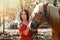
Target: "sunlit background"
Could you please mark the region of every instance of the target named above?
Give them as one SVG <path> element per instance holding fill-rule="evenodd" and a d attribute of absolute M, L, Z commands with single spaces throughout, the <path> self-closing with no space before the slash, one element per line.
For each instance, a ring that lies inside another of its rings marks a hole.
<path fill-rule="evenodd" d="M 11 26 L 12 24 L 16 26 L 17 24 L 15 25 L 15 23 L 18 23 L 20 21 L 19 15 L 20 11 L 25 8 L 25 9 L 28 9 L 30 13 L 33 11 L 33 9 L 34 8 L 37 1 L 39 3 L 39 2 L 43 2 L 44 3 L 44 2 L 49 2 L 49 4 L 53 5 L 54 2 L 54 0 L 0 0 L 0 32 L 4 32 L 5 30 L 3 30 L 4 28 L 3 27 L 7 28 L 8 29 L 8 27 L 11 27 L 12 29 L 15 27 Z M 60 0 L 57 0 L 57 7 L 59 7 L 60 8 Z M 11 31 L 11 30 L 6 30 L 7 32 L 9 32 L 9 33 L 11 32 L 12 33 L 15 32 L 16 30 L 13 30 Z M 48 33 L 49 29 L 46 30 L 45 31 L 47 31 Z M 12 27 L 13 27 L 13 28 Z M 41 30 L 40 31 L 41 31 Z M 44 31 L 44 30 L 43 30 Z M 47 31 L 48 30 L 48 31 Z M 9 31 L 10 31 L 10 32 Z"/>
<path fill-rule="evenodd" d="M 17 23 L 19 22 L 19 11 L 20 13 L 21 9 L 28 8 L 29 12 L 31 13 L 33 9 L 35 6 L 34 4 L 36 4 L 36 2 L 44 2 L 42 3 L 47 2 L 49 2 L 49 4 L 53 5 L 54 1 L 55 0 L 0 0 L 0 26 L 3 26 L 4 23 L 6 27 L 8 24 L 5 22 L 13 22 L 13 21 Z M 57 4 L 59 8 L 60 6 L 60 1 L 58 0 L 57 0 Z"/>
<path fill-rule="evenodd" d="M 53 4 L 54 0 L 48 0 L 50 1 L 46 0 L 28 0 L 30 1 L 26 0 L 0 0 L 0 18 L 2 22 L 3 18 L 3 14 L 6 20 L 10 19 L 8 20 L 15 20 L 17 12 L 18 12 L 22 9 L 25 8 L 29 8 L 29 9 L 31 12 L 33 7 L 31 6 L 33 6 L 32 3 L 33 5 L 35 1 L 40 2 L 50 2 L 50 4 Z M 60 3 L 58 2 L 57 1 L 58 4 L 57 5 Z M 58 1 L 59 1 L 60 0 L 58 0 Z M 7 19 L 6 19 L 6 18 L 7 18 Z"/>
<path fill-rule="evenodd" d="M 20 9 L 20 4 L 19 0 L 0 0 L 0 16 L 2 20 L 3 14 L 5 18 L 8 17 L 8 18 L 13 20 L 14 18 L 15 20 L 15 15 L 16 11 Z"/>

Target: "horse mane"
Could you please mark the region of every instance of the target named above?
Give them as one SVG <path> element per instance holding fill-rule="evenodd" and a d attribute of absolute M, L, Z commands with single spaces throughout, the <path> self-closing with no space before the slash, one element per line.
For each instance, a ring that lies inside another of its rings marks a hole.
<path fill-rule="evenodd" d="M 59 16 L 60 14 L 60 8 L 58 8 L 59 10 Z"/>
<path fill-rule="evenodd" d="M 57 26 L 59 23 L 59 12 L 58 8 L 50 5 L 48 5 L 47 8 L 47 18 L 46 18 L 48 23 L 52 25 Z"/>

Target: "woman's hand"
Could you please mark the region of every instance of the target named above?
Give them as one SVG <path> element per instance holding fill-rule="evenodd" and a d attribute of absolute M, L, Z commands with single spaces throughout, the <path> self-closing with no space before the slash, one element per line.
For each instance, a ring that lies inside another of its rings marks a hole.
<path fill-rule="evenodd" d="M 30 29 L 29 28 L 28 26 L 26 29 L 26 30 L 23 31 L 24 36 L 25 35 L 28 35 Z"/>

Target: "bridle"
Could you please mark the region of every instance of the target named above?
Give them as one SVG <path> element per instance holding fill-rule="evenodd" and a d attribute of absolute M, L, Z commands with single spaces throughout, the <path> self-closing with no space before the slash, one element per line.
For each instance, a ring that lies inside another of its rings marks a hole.
<path fill-rule="evenodd" d="M 37 29 L 40 24 L 39 20 L 35 21 L 37 20 L 32 20 L 31 25 L 30 24 L 31 29 Z M 49 18 L 50 8 L 49 9 L 47 12 L 47 6 L 44 10 L 44 14 L 46 18 L 47 22 Z"/>
<path fill-rule="evenodd" d="M 50 8 L 47 9 L 48 5 L 45 9 L 44 7 L 44 13 L 46 20 L 47 21 L 48 21 L 50 14 Z"/>

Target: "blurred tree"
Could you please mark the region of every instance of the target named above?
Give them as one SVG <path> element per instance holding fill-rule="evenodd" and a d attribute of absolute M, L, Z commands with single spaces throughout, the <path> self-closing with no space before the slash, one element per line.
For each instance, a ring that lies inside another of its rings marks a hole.
<path fill-rule="evenodd" d="M 54 0 L 54 1 L 53 5 L 56 6 L 57 6 L 57 0 Z"/>

